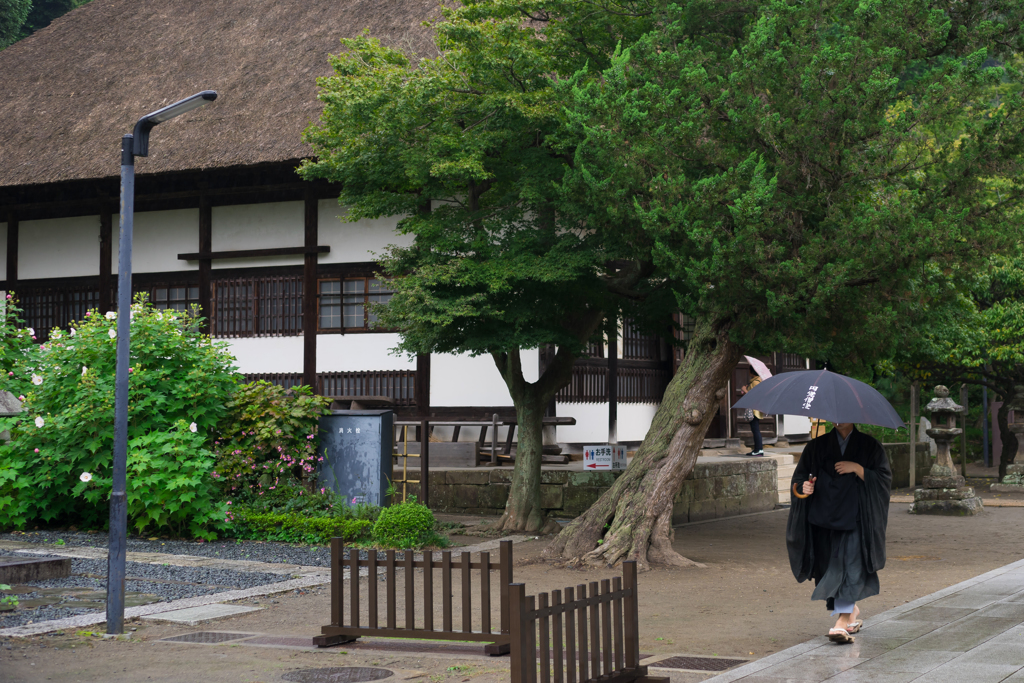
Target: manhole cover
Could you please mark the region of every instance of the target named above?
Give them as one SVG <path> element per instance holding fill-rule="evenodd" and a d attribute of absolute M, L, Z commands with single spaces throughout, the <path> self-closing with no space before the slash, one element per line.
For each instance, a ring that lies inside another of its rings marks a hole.
<path fill-rule="evenodd" d="M 252 634 L 239 633 L 201 631 L 172 637 L 161 639 L 162 642 L 175 642 L 188 643 L 211 644 L 219 643 L 251 637 Z"/>
<path fill-rule="evenodd" d="M 681 656 L 675 656 L 651 664 L 652 667 L 674 669 L 701 671 L 723 671 L 747 663 L 748 660 L 703 657 Z"/>
<path fill-rule="evenodd" d="M 392 676 L 393 672 L 387 669 L 364 667 L 332 667 L 328 668 L 304 669 L 287 673 L 282 676 L 283 680 L 298 683 L 357 683 L 367 681 L 374 681 L 384 679 Z"/>

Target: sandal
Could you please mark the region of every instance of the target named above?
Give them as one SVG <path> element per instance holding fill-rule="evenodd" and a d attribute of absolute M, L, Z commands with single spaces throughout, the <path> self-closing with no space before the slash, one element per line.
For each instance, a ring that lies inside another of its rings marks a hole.
<path fill-rule="evenodd" d="M 847 630 L 840 628 L 834 628 L 829 631 L 828 637 L 830 641 L 839 644 L 849 644 L 854 642 L 855 638 L 849 634 Z"/>
<path fill-rule="evenodd" d="M 846 630 L 848 634 L 854 634 L 859 632 L 863 624 L 862 620 L 858 620 L 851 622 L 847 625 Z"/>

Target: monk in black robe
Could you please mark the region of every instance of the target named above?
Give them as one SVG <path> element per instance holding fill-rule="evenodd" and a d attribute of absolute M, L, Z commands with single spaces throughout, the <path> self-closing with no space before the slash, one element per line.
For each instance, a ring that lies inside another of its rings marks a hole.
<path fill-rule="evenodd" d="M 792 478 L 792 502 L 787 529 L 787 546 L 792 570 L 799 583 L 812 578 L 816 585 L 811 600 L 825 600 L 827 609 L 839 617 L 828 637 L 835 643 L 850 643 L 862 624 L 856 602 L 879 593 L 880 589 L 877 572 L 885 566 L 885 539 L 892 472 L 883 448 L 876 439 L 859 431 L 851 423 L 842 423 L 828 433 L 812 440 L 805 448 Z"/>

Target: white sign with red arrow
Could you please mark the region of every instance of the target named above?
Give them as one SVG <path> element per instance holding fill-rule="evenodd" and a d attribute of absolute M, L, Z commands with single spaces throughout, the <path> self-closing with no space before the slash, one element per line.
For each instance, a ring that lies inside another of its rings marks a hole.
<path fill-rule="evenodd" d="M 626 449 L 625 445 L 608 444 L 602 445 L 584 446 L 584 470 L 607 470 L 620 471 L 626 469 L 627 463 Z"/>

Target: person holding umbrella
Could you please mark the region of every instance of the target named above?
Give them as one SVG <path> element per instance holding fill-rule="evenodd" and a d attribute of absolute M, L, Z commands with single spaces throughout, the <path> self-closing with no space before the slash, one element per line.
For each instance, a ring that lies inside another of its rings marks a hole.
<path fill-rule="evenodd" d="M 787 525 L 786 539 L 792 572 L 799 583 L 812 578 L 816 583 L 811 599 L 824 601 L 837 620 L 827 637 L 837 644 L 853 643 L 863 623 L 856 603 L 880 592 L 878 573 L 886 564 L 885 540 L 892 473 L 884 449 L 876 439 L 856 429 L 854 422 L 899 428 L 904 423 L 884 398 L 869 386 L 851 378 L 823 370 L 786 373 L 763 382 L 739 401 L 735 407 L 757 407 L 768 412 L 812 416 L 835 423 L 835 429 L 810 441 L 805 447 L 791 481 L 793 498 Z"/>

